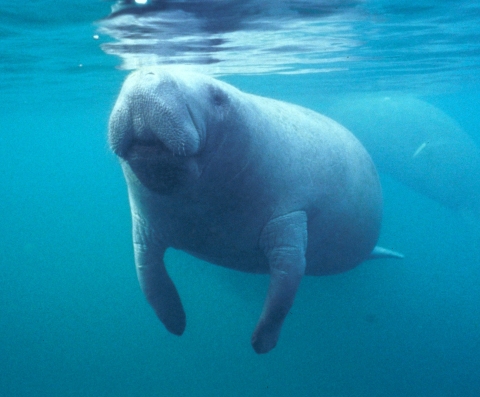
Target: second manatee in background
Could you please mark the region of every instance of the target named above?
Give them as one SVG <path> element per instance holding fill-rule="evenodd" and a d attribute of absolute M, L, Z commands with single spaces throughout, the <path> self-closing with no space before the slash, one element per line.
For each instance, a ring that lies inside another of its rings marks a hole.
<path fill-rule="evenodd" d="M 418 192 L 453 209 L 470 210 L 480 216 L 480 149 L 469 135 L 460 127 L 456 121 L 436 107 L 422 100 L 406 95 L 364 94 L 366 95 L 350 95 L 333 103 L 324 113 L 345 126 L 355 134 L 370 154 L 380 173 L 386 173 Z"/>

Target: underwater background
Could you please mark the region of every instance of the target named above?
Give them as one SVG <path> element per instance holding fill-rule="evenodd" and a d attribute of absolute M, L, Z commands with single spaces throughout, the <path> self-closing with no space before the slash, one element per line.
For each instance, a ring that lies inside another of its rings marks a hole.
<path fill-rule="evenodd" d="M 250 335 L 262 308 L 269 277 L 236 272 L 209 264 L 172 249 L 167 252 L 166 264 L 181 296 L 187 315 L 187 332 L 179 338 L 168 333 L 148 305 L 138 285 L 134 269 L 129 205 L 123 174 L 106 141 L 109 114 L 128 70 L 150 63 L 192 68 L 215 76 L 243 90 L 299 104 L 328 114 L 329 105 L 349 95 L 416 96 L 454 119 L 473 145 L 480 145 L 480 4 L 476 1 L 261 1 L 166 1 L 148 14 L 132 3 L 112 13 L 113 2 L 90 0 L 79 3 L 45 0 L 26 2 L 0 1 L 0 214 L 0 396 L 406 396 L 480 396 L 480 230 L 475 191 L 469 208 L 452 208 L 405 183 L 378 163 L 384 197 L 384 219 L 379 244 L 402 252 L 406 259 L 369 261 L 346 273 L 325 277 L 305 277 L 276 348 L 266 355 L 256 355 L 250 345 Z M 480 175 L 474 169 L 457 183 L 477 186 Z M 172 30 L 155 29 L 173 17 L 180 18 Z M 450 178 L 444 184 L 445 192 L 457 191 Z M 413 159 L 429 146 L 425 140 L 412 155 Z M 179 45 L 173 38 L 186 38 Z"/>

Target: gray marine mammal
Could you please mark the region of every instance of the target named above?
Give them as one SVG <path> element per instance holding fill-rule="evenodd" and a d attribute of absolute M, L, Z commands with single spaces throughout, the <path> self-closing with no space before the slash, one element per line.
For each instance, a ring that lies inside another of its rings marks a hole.
<path fill-rule="evenodd" d="M 350 132 L 329 118 L 297 106 L 244 93 L 225 83 L 198 74 L 172 73 L 155 67 L 136 71 L 126 79 L 110 117 L 109 142 L 112 149 L 119 157 L 127 183 L 133 223 L 133 241 L 138 279 L 146 298 L 169 331 L 179 335 L 184 332 L 186 321 L 180 298 L 165 269 L 163 258 L 166 248 L 173 247 L 215 264 L 247 272 L 270 274 L 270 284 L 263 310 L 252 337 L 252 345 L 257 353 L 266 353 L 276 345 L 283 322 L 292 304 L 302 276 L 331 274 L 348 270 L 372 256 L 400 256 L 386 249 L 374 248 L 379 235 L 382 212 L 381 188 L 375 168 L 367 152 Z"/>
<path fill-rule="evenodd" d="M 347 127 L 364 145 L 372 157 L 380 173 L 384 172 L 416 191 L 452 209 L 471 211 L 480 217 L 480 149 L 473 139 L 465 132 L 455 120 L 433 105 L 411 95 L 401 94 L 388 95 L 377 93 L 349 95 L 330 104 L 325 113 Z"/>

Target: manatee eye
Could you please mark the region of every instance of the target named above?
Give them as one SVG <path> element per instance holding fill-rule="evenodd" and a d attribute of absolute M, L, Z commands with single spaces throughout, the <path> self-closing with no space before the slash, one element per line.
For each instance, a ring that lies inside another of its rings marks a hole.
<path fill-rule="evenodd" d="M 211 95 L 213 102 L 215 106 L 224 106 L 228 99 L 228 96 L 222 91 L 216 87 L 212 86 L 209 86 L 210 95 Z"/>

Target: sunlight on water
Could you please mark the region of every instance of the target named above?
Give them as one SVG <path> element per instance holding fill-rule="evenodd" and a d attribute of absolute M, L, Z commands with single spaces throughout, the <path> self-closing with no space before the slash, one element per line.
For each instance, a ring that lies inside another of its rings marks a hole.
<path fill-rule="evenodd" d="M 167 38 L 159 37 L 155 31 L 148 37 L 121 39 L 119 43 L 104 44 L 103 48 L 108 54 L 121 55 L 124 60 L 122 67 L 129 70 L 144 66 L 159 64 L 176 65 L 189 65 L 202 72 L 215 75 L 228 74 L 301 73 L 317 73 L 346 68 L 345 62 L 356 61 L 349 58 L 348 51 L 356 45 L 356 41 L 348 37 L 349 26 L 339 24 L 334 28 L 336 21 L 332 20 L 325 24 L 296 21 L 285 21 L 281 31 L 271 30 L 242 30 L 211 35 L 206 38 L 192 32 L 188 36 L 172 34 Z M 143 21 L 155 26 L 162 21 L 156 20 Z M 111 33 L 112 31 L 106 28 L 101 31 Z M 124 16 L 125 19 L 136 18 L 131 16 Z M 184 24 L 185 20 L 177 23 Z"/>
<path fill-rule="evenodd" d="M 378 88 L 390 89 L 406 86 L 427 86 L 433 83 L 449 85 L 462 82 L 468 70 L 480 63 L 478 47 L 471 44 L 480 42 L 480 34 L 476 28 L 476 19 L 469 17 L 480 13 L 480 5 L 470 2 L 456 2 L 454 7 L 449 8 L 449 2 L 438 4 L 426 1 L 411 5 L 407 3 L 346 1 L 327 2 L 307 1 L 258 2 L 253 0 L 244 2 L 233 0 L 224 4 L 216 1 L 188 2 L 175 1 L 151 2 L 145 6 L 123 1 L 110 16 L 100 22 L 100 32 L 116 39 L 102 45 L 103 50 L 122 59 L 122 68 L 130 70 L 143 66 L 156 64 L 192 67 L 199 71 L 213 75 L 242 74 L 300 74 L 332 73 L 331 78 L 339 84 L 347 78 L 364 88 L 371 83 L 371 76 L 375 74 Z"/>

